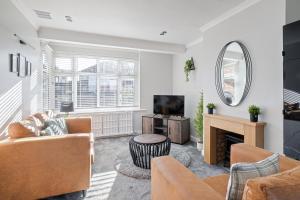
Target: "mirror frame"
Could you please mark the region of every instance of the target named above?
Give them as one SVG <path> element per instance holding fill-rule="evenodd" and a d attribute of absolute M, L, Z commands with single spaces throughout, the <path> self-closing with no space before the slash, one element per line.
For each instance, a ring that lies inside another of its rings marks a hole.
<path fill-rule="evenodd" d="M 219 96 L 223 103 L 229 106 L 234 107 L 240 105 L 246 97 L 249 92 L 251 86 L 252 78 L 252 63 L 250 55 L 245 45 L 239 41 L 233 41 L 229 42 L 222 48 L 220 53 L 219 53 L 215 68 L 215 85 Z M 236 105 L 232 105 L 227 102 L 224 93 L 222 85 L 222 78 L 221 76 L 223 59 L 226 51 L 229 45 L 234 44 L 232 43 L 237 43 L 241 48 L 243 52 L 245 58 L 246 66 L 246 82 L 243 94 L 240 100 Z"/>

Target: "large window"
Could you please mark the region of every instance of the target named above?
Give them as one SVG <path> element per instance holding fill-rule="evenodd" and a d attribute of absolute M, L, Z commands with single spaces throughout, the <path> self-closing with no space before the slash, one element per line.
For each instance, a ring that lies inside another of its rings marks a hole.
<path fill-rule="evenodd" d="M 57 56 L 55 59 L 54 75 L 55 79 L 55 108 L 59 109 L 61 102 L 66 101 L 73 101 L 76 109 L 108 108 L 123 107 L 129 107 L 138 106 L 138 71 L 137 62 L 133 60 L 101 58 L 95 58 L 80 56 L 74 56 L 70 57 L 66 56 Z"/>

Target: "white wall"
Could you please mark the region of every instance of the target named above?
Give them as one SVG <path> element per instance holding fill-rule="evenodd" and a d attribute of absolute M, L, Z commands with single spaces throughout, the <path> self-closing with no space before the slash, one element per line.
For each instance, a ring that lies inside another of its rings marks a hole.
<path fill-rule="evenodd" d="M 166 54 L 155 53 L 147 52 L 140 52 L 140 107 L 147 110 L 141 114 L 153 114 L 153 95 L 171 95 L 172 93 L 173 80 L 172 75 L 172 55 Z M 134 115 L 134 130 L 141 131 L 141 119 L 140 115 Z"/>
<path fill-rule="evenodd" d="M 220 114 L 248 118 L 247 108 L 251 104 L 256 104 L 262 108 L 263 114 L 260 120 L 265 121 L 267 124 L 265 131 L 265 148 L 277 152 L 282 152 L 283 148 L 283 118 L 281 113 L 282 107 L 282 58 L 281 54 L 282 48 L 282 27 L 285 23 L 285 1 L 277 0 L 262 0 L 262 1 L 237 14 L 208 30 L 204 34 L 204 39 L 200 44 L 188 48 L 186 55 L 175 55 L 173 59 L 173 94 L 186 94 L 186 116 L 194 118 L 199 97 L 200 90 L 204 90 L 204 97 L 205 105 L 210 102 L 217 104 L 217 113 Z M 253 64 L 253 76 L 252 85 L 249 94 L 242 104 L 236 107 L 230 107 L 225 105 L 220 99 L 215 88 L 215 64 L 220 50 L 226 43 L 233 40 L 238 40 L 244 43 L 247 47 L 251 55 Z M 190 82 L 185 82 L 183 70 L 185 59 L 190 56 L 194 57 L 196 69 L 192 74 Z"/>
<path fill-rule="evenodd" d="M 18 11 L 10 1 L 1 1 L 0 6 L 0 80 L 0 133 L 4 131 L 8 124 L 13 120 L 19 119 L 39 110 L 40 108 L 40 92 L 38 71 L 40 59 L 39 60 L 40 54 L 39 42 L 37 37 L 37 33 L 28 21 L 26 21 L 22 14 Z M 20 53 L 33 63 L 33 73 L 31 77 L 24 78 L 20 78 L 15 74 L 9 72 L 9 53 Z M 21 45 L 13 35 L 15 33 L 21 37 L 27 42 L 34 46 L 35 50 L 27 46 Z M 0 139 L 6 135 L 0 134 Z"/>

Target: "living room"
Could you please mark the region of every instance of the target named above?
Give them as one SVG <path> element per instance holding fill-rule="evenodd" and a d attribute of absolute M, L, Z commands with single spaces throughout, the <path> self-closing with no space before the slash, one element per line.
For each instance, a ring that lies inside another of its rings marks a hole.
<path fill-rule="evenodd" d="M 265 0 L 195 1 L 129 1 L 13 0 L 3 0 L 0 4 L 0 61 L 1 65 L 0 104 L 0 199 L 60 199 L 85 200 L 102 199 L 118 200 L 123 199 L 159 200 L 210 199 L 252 200 L 265 199 L 300 199 L 300 161 L 300 150 L 297 113 L 299 109 L 299 71 L 297 67 L 300 21 L 300 2 L 296 0 Z"/>

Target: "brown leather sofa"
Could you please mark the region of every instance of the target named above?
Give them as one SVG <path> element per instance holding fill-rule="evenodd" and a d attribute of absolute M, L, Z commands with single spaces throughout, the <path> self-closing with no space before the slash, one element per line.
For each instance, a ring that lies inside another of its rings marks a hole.
<path fill-rule="evenodd" d="M 152 159 L 151 168 L 151 194 L 152 200 L 224 200 L 226 196 L 228 180 L 229 180 L 229 175 L 227 174 L 201 179 L 194 174 L 175 159 L 169 156 L 165 156 Z M 257 162 L 273 154 L 271 152 L 245 144 L 236 144 L 231 147 L 231 164 L 239 162 Z M 285 171 L 300 165 L 300 162 L 281 155 L 280 160 L 280 170 Z"/>
<path fill-rule="evenodd" d="M 0 199 L 11 200 L 30 200 L 43 198 L 88 189 L 90 185 L 91 169 L 91 165 L 93 158 L 93 143 L 91 131 L 91 118 L 72 118 L 65 120 L 70 134 L 59 136 L 51 136 L 29 137 L 14 139 L 10 138 L 0 141 Z M 17 123 L 13 123 L 11 128 L 18 127 Z"/>

